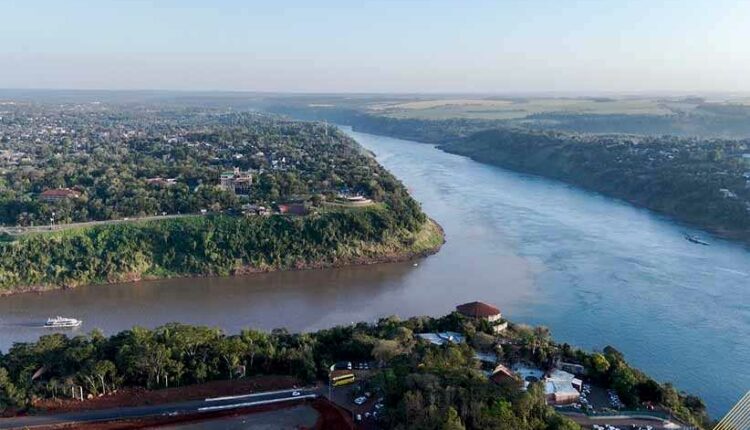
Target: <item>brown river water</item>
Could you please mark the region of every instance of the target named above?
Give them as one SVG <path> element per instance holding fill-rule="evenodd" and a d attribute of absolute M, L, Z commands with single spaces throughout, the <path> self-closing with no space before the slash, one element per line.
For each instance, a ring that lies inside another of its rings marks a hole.
<path fill-rule="evenodd" d="M 750 356 L 750 253 L 744 246 L 718 239 L 630 205 L 557 182 L 503 170 L 439 151 L 430 145 L 350 132 L 361 144 L 376 153 L 379 161 L 403 181 L 427 213 L 445 228 L 447 243 L 438 254 L 416 262 L 264 274 L 232 278 L 189 278 L 89 287 L 38 294 L 26 294 L 0 298 L 0 350 L 5 351 L 15 342 L 34 340 L 48 331 L 41 326 L 48 317 L 58 315 L 82 319 L 84 324 L 75 334 L 98 328 L 109 334 L 138 325 L 151 328 L 172 321 L 221 327 L 231 333 L 247 327 L 266 329 L 285 327 L 294 331 L 305 331 L 358 321 L 372 321 L 382 316 L 443 315 L 465 301 L 482 300 L 495 304 L 512 320 L 549 326 L 556 339 L 594 350 L 610 344 L 622 351 L 631 362 L 658 379 L 674 381 L 678 387 L 703 396 L 713 417 L 725 412 L 750 386 L 747 361 Z M 711 246 L 694 245 L 683 238 L 684 232 L 709 239 Z"/>

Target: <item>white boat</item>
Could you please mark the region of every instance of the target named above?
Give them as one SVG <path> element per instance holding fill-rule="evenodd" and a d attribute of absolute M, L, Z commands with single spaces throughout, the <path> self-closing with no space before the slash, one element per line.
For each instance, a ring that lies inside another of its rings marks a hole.
<path fill-rule="evenodd" d="M 59 316 L 52 318 L 48 318 L 47 322 L 45 323 L 45 327 L 50 328 L 72 328 L 80 326 L 82 323 L 82 321 L 74 318 L 67 318 Z"/>

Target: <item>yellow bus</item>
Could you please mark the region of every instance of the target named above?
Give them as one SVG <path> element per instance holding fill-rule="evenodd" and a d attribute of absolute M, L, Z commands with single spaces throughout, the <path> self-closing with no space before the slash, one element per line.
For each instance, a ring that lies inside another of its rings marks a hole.
<path fill-rule="evenodd" d="M 331 374 L 331 382 L 333 386 L 340 386 L 350 384 L 355 382 L 355 374 L 349 372 L 345 373 L 338 374 L 334 373 Z"/>

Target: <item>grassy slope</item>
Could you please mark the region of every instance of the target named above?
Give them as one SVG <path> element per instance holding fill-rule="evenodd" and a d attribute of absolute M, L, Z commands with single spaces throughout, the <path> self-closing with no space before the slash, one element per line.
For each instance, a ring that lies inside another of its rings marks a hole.
<path fill-rule="evenodd" d="M 274 216 L 267 218 L 244 219 L 223 216 L 190 218 L 79 228 L 57 232 L 26 235 L 13 242 L 0 245 L 5 256 L 0 262 L 0 295 L 28 291 L 36 291 L 87 284 L 101 284 L 183 276 L 236 275 L 279 270 L 314 268 L 408 260 L 436 252 L 443 243 L 443 232 L 437 224 L 429 220 L 415 233 L 406 229 L 380 229 L 376 227 L 384 209 L 379 207 L 305 217 Z"/>

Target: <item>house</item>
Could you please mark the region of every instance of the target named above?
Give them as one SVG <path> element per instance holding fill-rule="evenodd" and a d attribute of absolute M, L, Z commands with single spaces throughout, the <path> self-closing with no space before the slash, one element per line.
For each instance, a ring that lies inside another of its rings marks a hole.
<path fill-rule="evenodd" d="M 351 195 L 340 193 L 337 199 L 344 204 L 351 206 L 368 206 L 374 203 L 372 200 L 358 194 L 356 195 Z"/>
<path fill-rule="evenodd" d="M 81 194 L 77 191 L 73 190 L 69 188 L 60 188 L 56 189 L 52 189 L 46 190 L 40 194 L 40 199 L 44 201 L 51 202 L 56 202 L 61 201 L 67 199 L 74 199 L 79 198 Z"/>
<path fill-rule="evenodd" d="M 245 172 L 240 171 L 240 169 L 235 167 L 232 171 L 225 171 L 221 173 L 219 187 L 228 191 L 230 191 L 236 194 L 245 195 L 249 193 L 252 183 L 252 175 L 249 171 Z"/>
<path fill-rule="evenodd" d="M 245 215 L 250 216 L 260 215 L 265 216 L 270 215 L 270 211 L 264 206 L 259 205 L 255 204 L 245 204 L 240 207 Z"/>
<path fill-rule="evenodd" d="M 497 384 L 502 384 L 510 382 L 519 383 L 521 382 L 521 378 L 510 369 L 505 366 L 501 364 L 497 364 L 490 377 L 489 378 L 491 381 Z"/>
<path fill-rule="evenodd" d="M 456 311 L 465 317 L 477 320 L 485 320 L 493 324 L 494 331 L 497 333 L 501 332 L 507 328 L 507 322 L 502 321 L 502 316 L 499 309 L 491 305 L 477 301 L 476 301 L 456 306 Z"/>
<path fill-rule="evenodd" d="M 547 399 L 547 403 L 551 405 L 562 405 L 575 403 L 579 400 L 583 382 L 570 373 L 562 370 L 554 370 L 544 379 L 545 387 L 545 395 Z"/>
<path fill-rule="evenodd" d="M 177 180 L 174 178 L 167 178 L 167 179 L 159 177 L 154 177 L 156 178 L 151 178 L 147 179 L 147 183 L 150 185 L 160 187 L 169 187 L 176 184 Z"/>
<path fill-rule="evenodd" d="M 298 215 L 305 215 L 309 212 L 307 206 L 303 203 L 285 203 L 278 205 L 278 209 L 279 213 L 283 214 Z"/>

